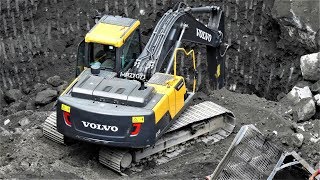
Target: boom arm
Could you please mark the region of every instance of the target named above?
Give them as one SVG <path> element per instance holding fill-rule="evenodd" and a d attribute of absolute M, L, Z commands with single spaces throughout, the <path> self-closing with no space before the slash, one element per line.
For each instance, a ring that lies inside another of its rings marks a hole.
<path fill-rule="evenodd" d="M 184 40 L 207 46 L 207 50 L 218 50 L 223 40 L 223 32 L 221 26 L 222 11 L 217 6 L 211 6 L 192 8 L 189 7 L 185 8 L 180 8 L 180 4 L 176 11 L 171 10 L 167 11 L 157 24 L 146 46 L 140 55 L 136 60 L 133 67 L 130 71 L 130 73 L 139 74 L 140 80 L 146 81 L 156 72 L 165 72 L 170 73 L 173 62 L 174 49 L 180 47 L 182 39 Z M 206 26 L 202 23 L 196 20 L 189 12 L 198 13 L 210 13 L 210 17 L 209 24 Z M 213 54 L 208 53 L 207 60 L 210 67 L 213 62 L 217 62 L 217 57 Z M 216 75 L 216 70 L 212 73 Z"/>

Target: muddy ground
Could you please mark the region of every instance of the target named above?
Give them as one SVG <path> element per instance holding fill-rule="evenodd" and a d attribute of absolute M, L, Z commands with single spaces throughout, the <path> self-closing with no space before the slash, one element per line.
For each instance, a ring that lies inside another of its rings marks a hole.
<path fill-rule="evenodd" d="M 165 164 L 157 165 L 153 162 L 149 162 L 142 167 L 138 167 L 135 172 L 130 172 L 129 179 L 193 179 L 202 178 L 207 175 L 212 173 L 215 168 L 224 155 L 240 127 L 246 124 L 253 124 L 274 143 L 280 148 L 286 151 L 290 151 L 295 150 L 314 167 L 320 160 L 320 145 L 310 141 L 311 134 L 318 133 L 319 129 L 320 120 L 311 120 L 309 124 L 298 124 L 292 123 L 290 116 L 284 116 L 287 107 L 278 103 L 259 98 L 255 95 L 239 94 L 223 89 L 214 92 L 210 97 L 201 93 L 197 100 L 209 99 L 233 111 L 237 119 L 234 133 L 224 140 L 214 144 L 201 142 L 194 145 L 184 151 L 173 160 Z M 63 178 L 67 179 L 72 178 L 95 179 L 125 179 L 129 177 L 123 177 L 99 164 L 98 159 L 98 147 L 91 144 L 81 143 L 77 143 L 70 146 L 65 146 L 57 144 L 48 140 L 43 136 L 41 126 L 49 112 L 23 111 L 1 119 L 0 123 L 2 127 L 0 132 L 0 150 L 2 155 L 0 161 L 0 178 Z M 296 132 L 302 133 L 304 136 L 303 146 L 299 144 L 292 134 Z M 3 123 L 7 118 L 11 121 L 4 127 Z M 30 122 L 25 124 L 20 120 L 26 118 Z M 304 131 L 298 127 L 304 127 Z"/>

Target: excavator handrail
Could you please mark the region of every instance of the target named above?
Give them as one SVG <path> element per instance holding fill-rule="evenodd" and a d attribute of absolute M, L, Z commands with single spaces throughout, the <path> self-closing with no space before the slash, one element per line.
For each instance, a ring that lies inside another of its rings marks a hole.
<path fill-rule="evenodd" d="M 196 83 L 196 76 L 197 72 L 196 67 L 196 63 L 195 54 L 193 49 L 188 52 L 184 49 L 186 48 L 176 48 L 174 51 L 174 79 L 176 79 L 176 65 L 177 67 L 176 56 L 178 51 L 183 51 L 186 56 L 188 56 L 192 53 L 193 66 L 194 70 L 195 74 L 194 72 L 193 85 L 193 93 L 195 93 Z"/>

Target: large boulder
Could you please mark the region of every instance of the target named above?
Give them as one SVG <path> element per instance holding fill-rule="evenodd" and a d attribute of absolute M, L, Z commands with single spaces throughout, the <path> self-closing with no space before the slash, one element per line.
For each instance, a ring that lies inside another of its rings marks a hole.
<path fill-rule="evenodd" d="M 289 100 L 291 103 L 296 104 L 299 102 L 300 102 L 301 99 L 310 98 L 312 97 L 312 93 L 308 86 L 302 87 L 303 88 L 295 86 L 294 86 L 290 92 L 286 95 L 285 99 Z"/>
<path fill-rule="evenodd" d="M 314 54 L 310 54 L 302 56 L 300 60 L 300 66 L 303 77 L 306 80 L 311 80 L 316 81 L 320 80 L 320 53 L 312 53 Z"/>
<path fill-rule="evenodd" d="M 7 91 L 6 91 L 4 95 L 4 98 L 7 103 L 10 103 L 15 102 L 21 99 L 22 95 L 21 91 L 17 89 L 11 89 Z"/>
<path fill-rule="evenodd" d="M 35 101 L 36 106 L 37 105 L 45 105 L 50 103 L 50 102 L 54 101 L 54 100 L 58 95 L 58 94 L 56 90 L 48 89 L 43 91 L 42 91 L 38 93 L 37 93 Z"/>
<path fill-rule="evenodd" d="M 53 87 L 57 87 L 63 83 L 63 82 L 60 77 L 61 76 L 56 76 L 58 75 L 51 77 L 50 77 L 47 79 L 47 83 L 53 86 Z"/>
<path fill-rule="evenodd" d="M 319 8 L 320 4 L 319 1 L 294 0 L 275 0 L 274 3 L 272 10 L 272 15 L 274 18 L 283 20 L 295 25 L 300 28 L 304 28 L 315 32 L 319 29 L 320 24 L 319 20 L 319 16 L 317 16 L 319 13 Z"/>
<path fill-rule="evenodd" d="M 301 122 L 306 121 L 313 117 L 314 116 L 316 112 L 316 108 L 315 103 L 313 99 L 314 98 L 306 98 L 299 101 L 293 108 L 293 119 L 297 122 Z"/>

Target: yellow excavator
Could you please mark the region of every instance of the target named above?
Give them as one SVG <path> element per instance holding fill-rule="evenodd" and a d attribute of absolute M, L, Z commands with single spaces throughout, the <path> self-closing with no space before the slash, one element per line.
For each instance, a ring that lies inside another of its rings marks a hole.
<path fill-rule="evenodd" d="M 55 111 L 50 115 L 43 124 L 44 135 L 51 140 L 64 144 L 69 138 L 101 145 L 99 156 L 99 162 L 120 173 L 140 162 L 164 155 L 168 152 L 182 147 L 200 138 L 209 137 L 215 141 L 223 139 L 231 133 L 235 125 L 235 119 L 232 112 L 210 101 L 206 101 L 190 106 L 191 102 L 195 96 L 197 73 L 195 54 L 193 50 L 187 52 L 182 46 L 182 42 L 186 41 L 205 46 L 207 51 L 207 61 L 210 84 L 217 88 L 224 87 L 224 63 L 223 58 L 224 40 L 224 19 L 223 12 L 218 6 L 192 7 L 180 2 L 176 7 L 167 11 L 159 21 L 144 49 L 141 48 L 140 24 L 139 20 L 119 16 L 105 15 L 101 17 L 95 25 L 86 35 L 83 41 L 79 44 L 77 59 L 77 77 L 58 98 Z M 177 75 L 177 52 L 182 52 L 193 59 L 194 77 L 192 90 L 188 90 L 184 77 Z M 210 15 L 209 23 L 206 25 L 194 18 L 193 13 L 206 13 Z"/>

